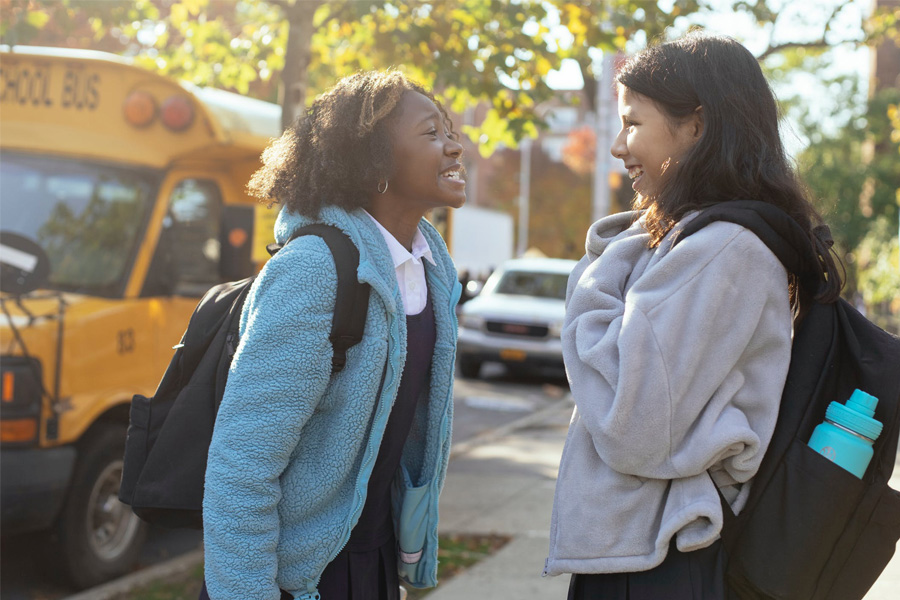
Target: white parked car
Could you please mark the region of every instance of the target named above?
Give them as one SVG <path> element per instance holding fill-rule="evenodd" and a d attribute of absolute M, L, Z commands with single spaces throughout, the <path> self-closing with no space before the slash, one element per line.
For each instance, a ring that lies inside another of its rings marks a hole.
<path fill-rule="evenodd" d="M 563 364 L 560 336 L 565 310 L 564 304 L 567 280 L 577 261 L 551 258 L 531 259 L 527 258 L 506 261 L 492 274 L 478 296 L 461 306 L 459 318 L 458 362 L 462 376 L 476 378 L 484 361 L 492 361 L 518 367 L 559 366 Z"/>

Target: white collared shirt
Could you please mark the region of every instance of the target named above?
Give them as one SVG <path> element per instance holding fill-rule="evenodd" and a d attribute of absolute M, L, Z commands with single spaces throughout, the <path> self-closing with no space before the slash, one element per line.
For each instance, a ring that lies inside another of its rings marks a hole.
<path fill-rule="evenodd" d="M 408 251 L 399 241 L 370 214 L 365 211 L 377 226 L 385 240 L 394 263 L 396 276 L 404 306 L 405 314 L 412 315 L 420 313 L 425 308 L 427 301 L 427 289 L 423 259 L 428 260 L 432 265 L 436 265 L 429 245 L 421 231 L 417 228 L 412 243 L 412 252 Z"/>

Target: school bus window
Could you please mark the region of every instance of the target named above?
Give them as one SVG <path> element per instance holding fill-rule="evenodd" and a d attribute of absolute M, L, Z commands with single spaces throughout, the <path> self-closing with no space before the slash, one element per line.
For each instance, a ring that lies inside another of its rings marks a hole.
<path fill-rule="evenodd" d="M 147 171 L 40 156 L 30 156 L 4 152 L 0 161 L 0 205 L 2 209 L 2 228 L 34 240 L 49 255 L 51 268 L 49 288 L 110 296 L 120 292 L 139 233 L 144 224 L 156 190 L 156 177 Z"/>
<path fill-rule="evenodd" d="M 160 283 L 179 294 L 190 295 L 201 295 L 210 286 L 220 281 L 219 271 L 220 253 L 220 230 L 222 207 L 221 193 L 216 183 L 210 180 L 196 179 L 185 179 L 177 184 L 170 197 L 168 213 L 164 219 L 157 254 L 164 263 L 168 263 L 167 273 L 162 277 L 171 277 L 171 281 Z"/>

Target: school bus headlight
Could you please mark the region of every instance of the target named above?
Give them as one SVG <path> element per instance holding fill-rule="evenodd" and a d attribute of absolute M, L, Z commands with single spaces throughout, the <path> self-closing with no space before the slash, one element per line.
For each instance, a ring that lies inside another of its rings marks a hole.
<path fill-rule="evenodd" d="M 3 365 L 0 374 L 0 440 L 4 445 L 10 443 L 18 444 L 37 441 L 42 404 L 42 389 L 41 384 L 42 370 L 40 361 L 32 357 L 16 356 L 2 356 Z"/>
<path fill-rule="evenodd" d="M 17 443 L 34 441 L 37 437 L 38 427 L 38 422 L 37 418 L 24 418 L 20 419 L 0 420 L 0 440 L 4 443 Z"/>
<path fill-rule="evenodd" d="M 3 356 L 3 367 L 0 376 L 0 408 L 4 417 L 15 416 L 24 416 L 20 413 L 14 415 L 8 412 L 26 408 L 39 406 L 41 398 L 41 382 L 42 372 L 41 363 L 37 359 L 19 356 Z"/>
<path fill-rule="evenodd" d="M 133 92 L 128 95 L 124 103 L 123 109 L 126 122 L 137 127 L 144 127 L 148 125 L 155 119 L 157 112 L 156 101 L 150 93 L 138 90 Z"/>
<path fill-rule="evenodd" d="M 176 132 L 185 130 L 191 125 L 194 117 L 194 108 L 187 96 L 177 95 L 169 98 L 162 103 L 160 114 L 162 123 L 169 129 Z"/>

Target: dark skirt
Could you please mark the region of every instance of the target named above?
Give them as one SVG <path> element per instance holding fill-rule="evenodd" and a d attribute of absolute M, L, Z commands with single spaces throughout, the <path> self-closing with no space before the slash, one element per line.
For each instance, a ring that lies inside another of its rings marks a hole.
<path fill-rule="evenodd" d="M 724 600 L 728 598 L 724 583 L 725 557 L 720 540 L 706 548 L 686 553 L 677 551 L 673 540 L 664 562 L 651 570 L 631 573 L 595 574 L 573 574 L 570 583 L 567 600 Z"/>
<path fill-rule="evenodd" d="M 399 579 L 397 561 L 397 549 L 395 539 L 392 535 L 390 540 L 377 549 L 360 552 L 344 549 L 325 569 L 320 580 L 318 588 L 322 600 L 399 600 Z"/>
<path fill-rule="evenodd" d="M 392 535 L 390 540 L 377 549 L 361 552 L 351 551 L 345 548 L 323 571 L 318 588 L 321 600 L 399 600 L 399 579 L 397 563 L 397 552 L 395 539 Z M 198 600 L 210 600 L 205 581 Z M 291 594 L 282 590 L 281 600 L 292 600 Z"/>

